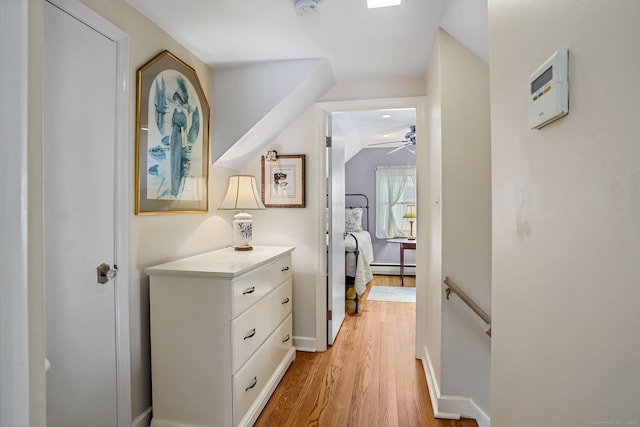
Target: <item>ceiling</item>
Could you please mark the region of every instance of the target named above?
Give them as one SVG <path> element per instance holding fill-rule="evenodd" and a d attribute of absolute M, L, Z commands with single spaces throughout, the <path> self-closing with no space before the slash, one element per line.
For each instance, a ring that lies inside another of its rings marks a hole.
<path fill-rule="evenodd" d="M 398 141 L 402 142 L 406 133 L 410 131 L 410 127 L 416 123 L 416 113 L 414 108 L 405 108 L 403 109 L 394 109 L 370 111 L 358 111 L 338 113 L 333 114 L 333 125 L 338 127 L 343 130 L 351 128 L 356 129 L 358 133 L 358 137 L 364 145 L 368 146 L 374 143 L 376 147 L 395 147 L 399 145 Z"/>
<path fill-rule="evenodd" d="M 294 10 L 294 0 L 145 0 L 126 0 L 213 69 L 267 61 L 290 59 L 325 58 L 329 61 L 337 84 L 365 80 L 413 78 L 424 75 L 438 28 L 441 27 L 484 63 L 488 62 L 487 0 L 404 0 L 403 6 L 374 9 L 366 9 L 366 0 L 322 0 L 316 11 L 301 15 Z M 406 117 L 383 121 L 377 112 L 368 115 L 361 113 L 351 118 L 363 146 L 396 128 L 393 138 L 401 138 L 412 124 Z"/>
<path fill-rule="evenodd" d="M 405 135 L 410 131 L 410 127 L 416 124 L 416 112 L 414 108 L 404 108 L 400 109 L 384 109 L 372 111 L 352 111 L 332 114 L 333 137 L 342 139 L 348 144 L 345 148 L 345 160 L 352 158 L 359 150 L 369 148 L 386 148 L 390 150 L 401 145 L 405 139 Z"/>

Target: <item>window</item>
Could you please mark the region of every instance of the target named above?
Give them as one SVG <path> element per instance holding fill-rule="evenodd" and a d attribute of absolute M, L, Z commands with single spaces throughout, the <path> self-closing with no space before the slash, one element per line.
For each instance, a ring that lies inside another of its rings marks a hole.
<path fill-rule="evenodd" d="M 376 171 L 376 237 L 382 239 L 408 236 L 410 231 L 409 222 L 403 218 L 407 204 L 416 204 L 416 166 L 377 166 Z"/>

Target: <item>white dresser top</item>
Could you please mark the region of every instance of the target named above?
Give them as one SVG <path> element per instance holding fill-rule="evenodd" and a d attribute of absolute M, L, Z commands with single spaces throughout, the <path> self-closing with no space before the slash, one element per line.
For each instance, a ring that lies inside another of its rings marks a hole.
<path fill-rule="evenodd" d="M 148 275 L 168 275 L 183 274 L 202 276 L 233 278 L 267 263 L 278 257 L 293 251 L 295 247 L 259 246 L 254 246 L 252 251 L 236 251 L 231 247 L 221 249 L 149 267 L 144 270 Z"/>

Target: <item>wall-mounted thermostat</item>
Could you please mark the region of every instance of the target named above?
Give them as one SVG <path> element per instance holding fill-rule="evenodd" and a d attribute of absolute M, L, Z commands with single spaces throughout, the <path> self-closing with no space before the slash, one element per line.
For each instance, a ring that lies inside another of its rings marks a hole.
<path fill-rule="evenodd" d="M 556 120 L 568 114 L 569 110 L 568 61 L 568 49 L 561 49 L 557 51 L 530 75 L 529 120 L 530 127 L 539 129 Z"/>

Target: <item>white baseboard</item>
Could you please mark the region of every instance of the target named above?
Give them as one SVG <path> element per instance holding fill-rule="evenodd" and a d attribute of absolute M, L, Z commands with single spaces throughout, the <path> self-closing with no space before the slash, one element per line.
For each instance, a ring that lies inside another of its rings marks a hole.
<path fill-rule="evenodd" d="M 443 419 L 453 419 L 457 420 L 462 417 L 475 419 L 479 427 L 490 427 L 490 417 L 480 408 L 476 404 L 473 400 L 467 397 L 450 395 L 442 395 L 432 365 L 427 347 L 425 346 L 422 361 L 428 385 L 433 411 L 436 418 Z"/>
<path fill-rule="evenodd" d="M 151 422 L 152 416 L 152 407 L 150 406 L 132 422 L 132 427 L 149 427 Z"/>
<path fill-rule="evenodd" d="M 297 351 L 311 352 L 316 352 L 316 339 L 309 337 L 299 337 L 293 336 L 293 344 Z"/>
<path fill-rule="evenodd" d="M 371 270 L 374 275 L 400 275 L 400 264 L 375 264 L 371 264 Z M 404 270 L 404 276 L 415 276 L 415 265 L 405 265 Z"/>
<path fill-rule="evenodd" d="M 491 423 L 489 415 L 485 413 L 482 409 L 478 407 L 472 399 L 468 399 L 468 401 L 464 404 L 462 413 L 464 417 L 469 418 L 475 419 L 479 427 L 490 427 Z"/>
<path fill-rule="evenodd" d="M 440 407 L 440 400 L 442 397 L 440 390 L 430 358 L 427 347 L 425 345 L 422 361 L 428 386 L 433 411 L 436 418 L 443 419 L 447 419 L 460 420 L 460 411 L 451 404 L 454 401 L 447 399 L 447 411 Z"/>

